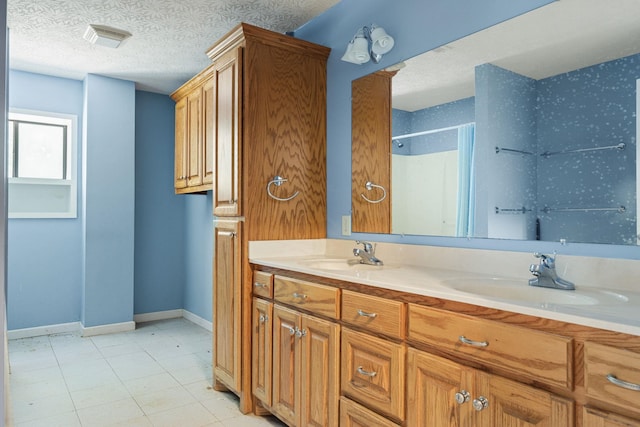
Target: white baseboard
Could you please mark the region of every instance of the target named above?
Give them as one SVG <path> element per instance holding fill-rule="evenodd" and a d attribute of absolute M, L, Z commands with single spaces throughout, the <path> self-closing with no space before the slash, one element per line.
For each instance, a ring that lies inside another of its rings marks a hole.
<path fill-rule="evenodd" d="M 82 327 L 81 333 L 83 337 L 87 337 L 92 336 L 108 334 L 114 333 L 131 331 L 135 330 L 135 325 L 136 325 L 134 321 L 128 321 L 130 322 L 125 322 L 102 325 L 91 327 Z"/>
<path fill-rule="evenodd" d="M 9 330 L 7 332 L 7 338 L 10 340 L 55 334 L 74 332 L 81 330 L 81 322 L 71 322 L 69 323 L 59 324 L 28 328 Z"/>
<path fill-rule="evenodd" d="M 173 309 L 175 310 L 170 310 L 155 312 L 139 314 L 134 315 L 134 322 L 141 323 L 153 321 L 170 319 L 183 317 L 183 309 Z"/>
<path fill-rule="evenodd" d="M 205 319 L 190 312 L 186 310 L 183 310 L 183 317 L 187 320 L 188 320 L 197 325 L 211 332 L 213 331 L 213 327 L 212 322 Z"/>

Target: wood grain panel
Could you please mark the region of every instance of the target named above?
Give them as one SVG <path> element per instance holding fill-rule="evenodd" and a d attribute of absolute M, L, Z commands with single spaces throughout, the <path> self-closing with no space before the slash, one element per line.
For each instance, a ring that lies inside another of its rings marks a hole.
<path fill-rule="evenodd" d="M 301 401 L 300 426 L 316 426 L 337 427 L 339 411 L 338 407 L 339 391 L 339 364 L 340 342 L 339 325 L 332 322 L 319 319 L 311 316 L 303 315 L 300 323 L 303 335 L 301 362 Z"/>
<path fill-rule="evenodd" d="M 298 314 L 294 311 L 275 304 L 273 314 L 273 412 L 291 425 L 297 425 L 300 412 L 300 401 L 298 392 L 300 388 L 300 340 L 296 338 L 295 333 L 291 333 L 297 326 Z"/>
<path fill-rule="evenodd" d="M 640 427 L 640 421 L 620 416 L 615 414 L 609 413 L 592 408 L 584 407 L 583 410 L 583 427 Z"/>
<path fill-rule="evenodd" d="M 176 103 L 175 110 L 175 159 L 174 163 L 175 167 L 174 180 L 174 186 L 176 190 L 184 188 L 187 186 L 186 174 L 187 166 L 186 162 L 188 156 L 186 150 L 188 145 L 187 134 L 187 97 L 181 99 Z"/>
<path fill-rule="evenodd" d="M 213 182 L 214 172 L 213 160 L 214 156 L 213 150 L 214 140 L 214 131 L 215 127 L 213 106 L 215 91 L 214 80 L 211 76 L 203 85 L 202 90 L 202 141 L 202 183 L 211 186 Z"/>
<path fill-rule="evenodd" d="M 213 214 L 219 216 L 236 216 L 242 214 L 242 204 L 239 196 L 241 171 L 240 154 L 240 134 L 239 134 L 242 89 L 241 85 L 242 67 L 242 48 L 238 48 L 217 60 L 213 72 L 213 80 L 215 89 L 212 107 L 215 125 L 214 137 L 214 164 L 216 171 L 214 182 L 213 207 Z"/>
<path fill-rule="evenodd" d="M 274 300 L 333 319 L 338 319 L 340 311 L 340 291 L 336 288 L 279 276 L 276 276 L 274 280 Z"/>
<path fill-rule="evenodd" d="M 487 364 L 496 366 L 529 376 L 537 381 L 559 386 L 569 390 L 573 389 L 573 338 L 550 334 L 444 311 L 410 304 L 409 309 L 408 338 L 419 341 L 444 351 Z M 484 342 L 487 346 L 481 347 L 461 343 L 461 337 L 478 342 Z"/>
<path fill-rule="evenodd" d="M 352 198 L 352 232 L 391 233 L 391 83 L 392 73 L 381 71 L 352 81 Z M 379 189 L 367 190 L 364 185 L 370 181 L 385 188 L 387 197 L 379 203 L 369 203 L 360 195 L 363 194 L 371 200 L 380 200 L 384 193 Z"/>
<path fill-rule="evenodd" d="M 585 386 L 587 398 L 598 402 L 603 402 L 634 414 L 640 415 L 640 390 L 631 390 L 612 383 L 607 379 L 607 375 L 613 375 L 619 380 L 634 384 L 640 388 L 640 353 L 633 352 L 586 341 L 584 348 L 584 354 Z"/>
<path fill-rule="evenodd" d="M 326 233 L 326 62 L 314 55 L 310 55 L 303 49 L 296 51 L 247 40 L 246 68 L 252 72 L 245 74 L 244 133 L 244 162 L 247 166 L 243 195 L 247 203 L 246 215 L 250 240 L 324 238 Z M 298 192 L 296 197 L 288 201 L 278 201 L 268 196 L 266 186 L 277 175 L 288 180 L 280 186 L 271 185 L 271 191 L 276 197 L 287 198 Z"/>
<path fill-rule="evenodd" d="M 404 338 L 406 323 L 406 315 L 405 304 L 401 302 L 376 297 L 350 291 L 342 291 L 342 313 L 341 317 L 343 321 L 355 326 L 377 333 L 400 339 Z"/>
<path fill-rule="evenodd" d="M 272 328 L 273 321 L 272 312 L 272 304 L 266 301 L 254 297 L 253 302 L 253 329 L 252 333 L 253 337 L 252 344 L 252 388 L 253 394 L 267 406 L 271 406 L 272 402 Z"/>
<path fill-rule="evenodd" d="M 252 290 L 253 294 L 259 296 L 267 298 L 273 298 L 273 274 L 257 271 L 253 271 L 253 286 Z"/>
<path fill-rule="evenodd" d="M 340 397 L 340 427 L 399 427 L 399 425 L 352 401 L 344 397 Z"/>
<path fill-rule="evenodd" d="M 187 97 L 187 124 L 188 122 L 187 133 L 188 146 L 187 155 L 187 186 L 197 186 L 202 184 L 202 96 L 202 92 L 199 88 Z"/>
<path fill-rule="evenodd" d="M 214 266 L 213 321 L 215 328 L 213 347 L 213 362 L 214 376 L 230 389 L 236 392 L 240 389 L 241 375 L 240 365 L 242 356 L 242 348 L 239 334 L 234 333 L 241 327 L 241 305 L 242 301 L 241 284 L 241 224 L 237 221 L 216 221 L 215 225 L 214 248 L 215 259 Z"/>
<path fill-rule="evenodd" d="M 342 332 L 341 359 L 341 390 L 342 394 L 362 403 L 373 409 L 393 418 L 402 421 L 405 417 L 405 345 L 391 343 L 385 340 L 377 338 L 344 328 Z"/>

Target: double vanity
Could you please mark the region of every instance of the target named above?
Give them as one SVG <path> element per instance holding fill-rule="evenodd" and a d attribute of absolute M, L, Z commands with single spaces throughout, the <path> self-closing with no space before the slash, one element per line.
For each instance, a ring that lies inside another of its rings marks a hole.
<path fill-rule="evenodd" d="M 575 291 L 528 286 L 530 264 L 539 262 L 532 254 L 378 243 L 375 255 L 383 265 L 364 264 L 354 255 L 355 241 L 321 239 L 301 241 L 250 241 L 249 256 L 253 271 L 252 361 L 252 392 L 260 405 L 290 425 L 444 426 L 449 425 L 482 426 L 520 425 L 575 426 L 640 426 L 640 292 L 635 291 L 634 277 L 640 277 L 638 262 L 628 260 L 557 256 L 557 275 L 575 283 Z"/>

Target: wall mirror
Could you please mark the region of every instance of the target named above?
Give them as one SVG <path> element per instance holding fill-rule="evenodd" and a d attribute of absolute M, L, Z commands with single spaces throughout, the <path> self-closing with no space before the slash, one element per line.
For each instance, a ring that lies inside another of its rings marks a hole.
<path fill-rule="evenodd" d="M 637 194 L 640 185 L 636 172 L 636 140 L 640 126 L 637 113 L 640 102 L 640 25 L 640 1 L 561 0 L 352 82 L 352 205 L 353 231 L 360 232 L 638 245 L 640 237 Z M 381 89 L 372 79 L 383 81 Z"/>

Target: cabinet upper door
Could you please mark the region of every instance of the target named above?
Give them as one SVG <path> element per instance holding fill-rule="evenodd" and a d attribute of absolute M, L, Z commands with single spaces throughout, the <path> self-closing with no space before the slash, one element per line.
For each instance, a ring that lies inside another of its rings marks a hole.
<path fill-rule="evenodd" d="M 187 96 L 187 139 L 188 143 L 187 150 L 187 178 L 188 186 L 191 187 L 202 185 L 202 118 L 202 92 L 200 88 Z"/>
<path fill-rule="evenodd" d="M 224 55 L 216 60 L 213 73 L 212 123 L 216 123 L 213 136 L 215 155 L 215 161 L 212 166 L 216 169 L 213 196 L 213 213 L 217 216 L 237 216 L 242 214 L 241 198 L 239 193 L 240 189 L 241 163 L 239 158 L 240 154 L 241 99 L 242 53 L 243 49 L 241 47 Z"/>
<path fill-rule="evenodd" d="M 391 81 L 393 73 L 382 71 L 362 77 L 352 82 L 352 232 L 391 233 Z"/>
<path fill-rule="evenodd" d="M 175 142 L 175 169 L 174 188 L 179 189 L 187 187 L 186 173 L 187 169 L 187 152 L 186 152 L 188 144 L 187 137 L 188 133 L 187 128 L 187 97 L 181 99 L 176 103 L 175 110 L 175 133 L 176 137 Z"/>
<path fill-rule="evenodd" d="M 213 149 L 215 124 L 213 112 L 213 104 L 215 92 L 214 79 L 210 77 L 204 84 L 202 90 L 202 165 L 203 169 L 202 176 L 202 184 L 212 184 L 214 171 L 213 160 Z"/>

